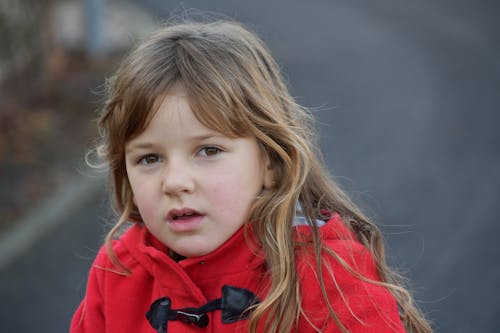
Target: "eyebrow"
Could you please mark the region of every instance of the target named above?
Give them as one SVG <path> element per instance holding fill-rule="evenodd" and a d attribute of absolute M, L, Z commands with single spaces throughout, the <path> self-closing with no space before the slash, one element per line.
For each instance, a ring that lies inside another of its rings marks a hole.
<path fill-rule="evenodd" d="M 209 139 L 216 138 L 225 138 L 225 136 L 215 133 L 205 133 L 198 135 L 194 135 L 188 138 L 187 140 L 191 142 L 202 141 Z M 150 149 L 155 147 L 155 144 L 154 144 L 150 142 L 139 142 L 137 143 L 132 145 L 126 148 L 125 153 L 130 152 L 134 150 L 141 149 Z"/>
<path fill-rule="evenodd" d="M 151 143 L 145 142 L 143 143 L 139 143 L 133 144 L 130 146 L 128 146 L 125 150 L 126 153 L 134 150 L 141 149 L 149 149 L 153 147 L 154 145 Z"/>
<path fill-rule="evenodd" d="M 188 138 L 188 141 L 201 141 L 213 138 L 223 138 L 224 136 L 219 134 L 213 133 L 203 133 L 205 134 L 195 135 L 193 136 Z"/>

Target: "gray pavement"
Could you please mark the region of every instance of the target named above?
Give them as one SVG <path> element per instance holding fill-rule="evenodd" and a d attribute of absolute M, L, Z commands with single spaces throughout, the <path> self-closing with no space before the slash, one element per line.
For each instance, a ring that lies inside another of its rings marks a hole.
<path fill-rule="evenodd" d="M 159 22 L 173 10 L 193 8 L 224 13 L 250 25 L 262 36 L 282 65 L 293 93 L 300 102 L 317 110 L 319 128 L 326 161 L 337 179 L 382 227 L 386 233 L 391 261 L 411 279 L 419 303 L 435 323 L 436 332 L 497 332 L 500 326 L 500 298 L 496 295 L 500 287 L 500 246 L 496 236 L 500 233 L 498 219 L 500 196 L 500 111 L 500 48 L 498 16 L 500 5 L 492 1 L 363 1 L 359 0 L 205 1 L 183 1 L 181 6 L 163 1 L 132 1 L 147 8 Z M 35 328 L 41 332 L 64 332 L 71 314 L 83 293 L 86 272 L 102 238 L 104 219 L 109 215 L 100 196 L 83 204 L 54 233 L 43 238 L 32 250 L 2 271 L 0 278 L 0 294 L 2 298 L 0 332 L 28 332 Z M 30 320 L 22 316 L 30 312 Z"/>
<path fill-rule="evenodd" d="M 42 332 L 51 333 L 68 331 L 70 319 L 85 292 L 86 277 L 91 264 L 103 239 L 106 222 L 110 215 L 106 198 L 101 187 L 93 195 L 73 204 L 71 215 L 66 217 L 64 221 L 54 228 L 37 242 L 31 245 L 24 254 L 18 257 L 0 272 L 0 293 L 1 297 L 0 308 L 0 332 Z"/>

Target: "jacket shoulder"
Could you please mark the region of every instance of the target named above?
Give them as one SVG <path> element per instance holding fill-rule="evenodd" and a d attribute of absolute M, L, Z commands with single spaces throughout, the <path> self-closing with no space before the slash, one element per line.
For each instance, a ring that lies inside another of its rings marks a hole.
<path fill-rule="evenodd" d="M 120 304 L 126 304 L 120 301 L 120 297 L 127 295 L 127 291 L 133 287 L 134 280 L 130 278 L 126 272 L 112 261 L 105 245 L 102 245 L 97 254 L 90 269 L 87 281 L 87 286 L 85 296 L 73 316 L 70 327 L 70 333 L 93 333 L 109 331 L 107 327 L 109 316 L 117 311 L 124 311 Z M 133 227 L 127 230 L 119 239 L 113 241 L 112 247 L 118 261 L 129 271 L 136 271 L 138 266 L 127 247 L 127 242 L 132 241 L 137 235 L 138 230 Z M 119 303 L 117 307 L 115 303 Z"/>
<path fill-rule="evenodd" d="M 331 317 L 328 310 L 328 304 L 324 296 L 326 295 L 329 303 L 343 325 L 352 332 L 404 332 L 401 322 L 396 301 L 392 294 L 381 284 L 380 278 L 374 258 L 370 250 L 357 241 L 352 233 L 343 223 L 344 222 L 339 217 L 329 221 L 319 229 L 323 240 L 322 255 L 320 259 L 321 265 L 319 269 L 313 250 L 305 246 L 296 252 L 298 277 L 300 281 L 303 310 L 309 321 L 325 332 L 340 332 L 337 325 Z M 320 277 L 323 281 L 323 292 L 320 281 Z"/>
<path fill-rule="evenodd" d="M 122 275 L 124 275 L 123 269 L 116 263 L 122 264 L 127 269 L 131 269 L 136 265 L 136 261 L 132 255 L 127 243 L 133 242 L 140 237 L 140 230 L 133 226 L 125 231 L 119 238 L 112 241 L 112 249 L 115 256 L 116 256 L 117 262 L 111 259 L 110 253 L 108 252 L 106 244 L 103 244 L 100 248 L 93 262 L 91 269 L 102 273 L 112 273 Z"/>

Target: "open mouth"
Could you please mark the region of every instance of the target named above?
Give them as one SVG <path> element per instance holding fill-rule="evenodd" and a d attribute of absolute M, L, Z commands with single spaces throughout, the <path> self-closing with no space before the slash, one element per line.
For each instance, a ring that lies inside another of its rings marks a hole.
<path fill-rule="evenodd" d="M 179 233 L 189 233 L 196 232 L 200 227 L 204 219 L 204 215 L 192 209 L 188 208 L 184 208 L 180 209 L 172 209 L 167 216 L 167 220 L 169 227 L 172 232 Z"/>
<path fill-rule="evenodd" d="M 187 213 L 189 214 L 179 215 L 174 215 L 172 219 L 172 220 L 176 221 L 179 220 L 183 220 L 188 219 L 192 217 L 199 216 L 199 214 L 195 213 Z"/>
<path fill-rule="evenodd" d="M 170 221 L 179 221 L 188 220 L 201 216 L 201 214 L 200 214 L 194 210 L 190 209 L 182 209 L 176 210 L 178 209 L 174 209 L 170 211 L 170 212 L 167 219 Z"/>

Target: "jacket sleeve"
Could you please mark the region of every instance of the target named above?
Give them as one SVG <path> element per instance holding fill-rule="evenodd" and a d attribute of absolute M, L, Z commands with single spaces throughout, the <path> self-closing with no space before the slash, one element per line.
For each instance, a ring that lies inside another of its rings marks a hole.
<path fill-rule="evenodd" d="M 357 273 L 370 280 L 380 281 L 374 261 L 370 251 L 354 240 L 335 240 L 326 242 L 328 249 L 334 252 L 334 256 L 324 253 L 322 272 L 328 299 L 340 322 L 352 333 L 405 332 L 400 318 L 396 301 L 392 294 L 384 287 L 378 284 L 366 281 L 359 277 Z M 304 328 L 301 332 L 313 332 L 311 322 L 322 332 L 331 333 L 343 332 L 328 311 L 328 307 L 321 291 L 318 279 L 319 275 L 313 254 L 308 254 L 300 261 L 298 267 L 301 273 L 301 278 L 304 315 L 308 317 L 305 321 L 308 328 Z M 342 265 L 342 261 L 349 265 L 355 273 L 351 272 Z"/>
<path fill-rule="evenodd" d="M 104 248 L 101 248 L 90 270 L 87 283 L 86 295 L 73 316 L 70 326 L 70 333 L 105 333 L 104 303 L 103 292 L 106 256 Z"/>

